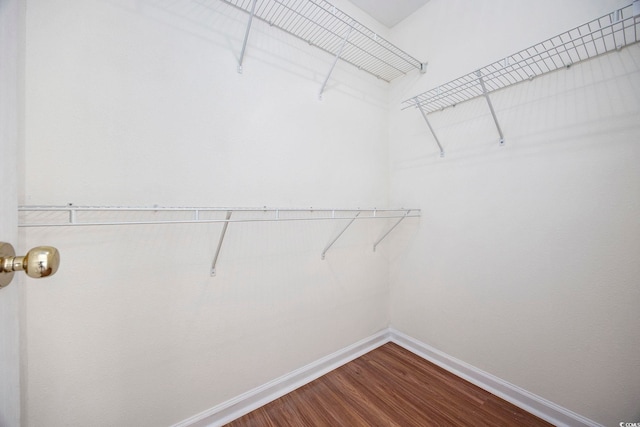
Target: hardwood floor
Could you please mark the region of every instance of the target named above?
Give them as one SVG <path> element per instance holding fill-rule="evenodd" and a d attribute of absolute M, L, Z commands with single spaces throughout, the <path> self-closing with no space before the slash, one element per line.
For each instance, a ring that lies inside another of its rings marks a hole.
<path fill-rule="evenodd" d="M 388 343 L 300 388 L 230 423 L 227 427 L 260 427 L 267 426 L 280 427 L 323 426 L 330 427 L 353 426 L 493 426 L 552 426 L 544 421 L 392 343 Z"/>

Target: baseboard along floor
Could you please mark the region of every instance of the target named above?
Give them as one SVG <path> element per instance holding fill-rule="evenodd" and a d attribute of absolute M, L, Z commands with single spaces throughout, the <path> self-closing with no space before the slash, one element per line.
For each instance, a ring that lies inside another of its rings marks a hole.
<path fill-rule="evenodd" d="M 172 426 L 179 427 L 306 426 L 369 426 L 374 425 L 397 426 L 520 426 L 603 427 L 595 422 L 455 358 L 392 328 L 387 328 L 356 343 Z"/>

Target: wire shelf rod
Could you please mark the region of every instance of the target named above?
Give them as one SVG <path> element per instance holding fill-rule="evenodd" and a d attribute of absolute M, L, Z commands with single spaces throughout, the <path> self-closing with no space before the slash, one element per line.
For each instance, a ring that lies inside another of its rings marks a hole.
<path fill-rule="evenodd" d="M 169 224 L 194 224 L 217 223 L 232 223 L 255 222 L 276 222 L 299 221 L 332 220 L 348 220 L 348 217 L 316 217 L 314 218 L 288 218 L 246 219 L 232 219 L 228 220 L 224 219 L 184 220 L 160 220 L 138 221 L 117 221 L 60 223 L 23 223 L 18 226 L 22 228 L 42 228 L 72 226 L 109 226 L 132 225 L 146 225 Z M 390 216 L 364 217 L 358 217 L 357 220 L 374 219 L 391 219 L 404 217 L 404 215 L 394 215 Z M 413 214 L 406 216 L 417 218 L 421 215 Z"/>
<path fill-rule="evenodd" d="M 178 206 L 176 207 L 170 206 L 87 206 L 65 205 L 61 206 L 51 205 L 22 205 L 18 207 L 18 211 L 124 211 L 206 211 L 225 212 L 230 210 L 234 211 L 257 212 L 276 212 L 274 211 L 287 212 L 355 212 L 359 211 L 366 212 L 404 212 L 407 208 L 325 208 L 307 207 L 293 208 L 271 207 L 201 207 Z"/>

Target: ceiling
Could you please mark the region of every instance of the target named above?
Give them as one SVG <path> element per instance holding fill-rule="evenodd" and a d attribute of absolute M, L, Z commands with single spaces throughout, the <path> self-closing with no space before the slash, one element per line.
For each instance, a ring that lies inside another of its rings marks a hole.
<path fill-rule="evenodd" d="M 410 15 L 430 0 L 349 0 L 351 2 L 381 23 L 390 28 L 394 26 L 405 18 Z"/>

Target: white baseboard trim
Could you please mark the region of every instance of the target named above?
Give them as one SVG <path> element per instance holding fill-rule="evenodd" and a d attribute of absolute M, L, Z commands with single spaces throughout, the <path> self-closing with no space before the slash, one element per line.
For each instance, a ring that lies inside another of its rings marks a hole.
<path fill-rule="evenodd" d="M 558 405 L 453 357 L 392 328 L 388 328 L 345 348 L 216 406 L 176 424 L 171 427 L 220 427 L 308 383 L 333 370 L 387 343 L 392 342 L 503 399 L 559 427 L 603 427 L 602 425 Z"/>
<path fill-rule="evenodd" d="M 558 405 L 479 369 L 455 358 L 390 327 L 389 329 L 390 341 L 435 364 L 481 388 L 559 427 L 603 427 L 602 425 Z"/>
<path fill-rule="evenodd" d="M 389 330 L 385 329 L 356 343 L 258 387 L 201 413 L 175 424 L 171 427 L 217 427 L 222 426 L 298 388 L 355 359 L 390 341 Z"/>

